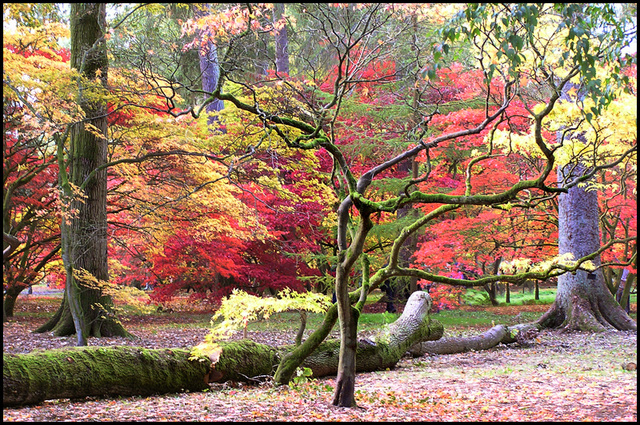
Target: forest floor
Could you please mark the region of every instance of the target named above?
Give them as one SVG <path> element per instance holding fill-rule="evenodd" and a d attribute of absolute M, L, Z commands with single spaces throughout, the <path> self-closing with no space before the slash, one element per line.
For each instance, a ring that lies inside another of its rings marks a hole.
<path fill-rule="evenodd" d="M 38 405 L 18 408 L 3 408 L 3 422 L 14 421 L 314 421 L 563 421 L 637 422 L 637 332 L 612 332 L 600 334 L 574 333 L 561 334 L 546 331 L 527 344 L 500 345 L 490 350 L 449 355 L 428 355 L 416 358 L 404 357 L 393 370 L 358 374 L 356 382 L 357 409 L 331 407 L 335 377 L 312 379 L 298 385 L 275 387 L 269 383 L 254 386 L 238 383 L 216 384 L 208 392 L 172 394 L 149 397 L 124 397 L 51 400 Z M 125 325 L 138 339 L 111 338 L 91 339 L 90 345 L 131 345 L 149 347 L 190 347 L 199 343 L 208 332 L 208 313 L 183 307 L 160 315 L 123 317 Z M 20 296 L 16 308 L 16 317 L 3 325 L 3 353 L 19 353 L 74 345 L 75 338 L 30 333 L 55 311 L 59 299 L 43 304 L 41 295 Z M 521 312 L 545 312 L 548 305 L 483 307 L 504 316 L 506 324 L 516 323 Z M 282 331 L 248 332 L 254 341 L 275 344 L 291 343 L 292 335 Z M 445 336 L 480 334 L 491 325 L 445 330 Z M 479 307 L 465 307 L 464 310 L 477 310 Z"/>

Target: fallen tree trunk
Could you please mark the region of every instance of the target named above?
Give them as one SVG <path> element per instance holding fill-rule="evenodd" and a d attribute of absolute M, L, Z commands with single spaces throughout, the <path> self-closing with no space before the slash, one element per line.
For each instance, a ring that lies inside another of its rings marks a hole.
<path fill-rule="evenodd" d="M 48 399 L 122 395 L 147 395 L 187 391 L 200 391 L 207 388 L 209 383 L 230 380 L 250 381 L 273 374 L 283 355 L 293 350 L 295 346 L 274 347 L 244 340 L 212 344 L 209 351 L 193 356 L 190 351 L 181 349 L 147 349 L 123 346 L 111 347 L 77 347 L 21 354 L 3 354 L 3 405 L 12 406 L 38 403 Z M 427 316 L 432 302 L 425 292 L 415 292 L 410 298 L 402 316 L 387 326 L 371 340 L 365 339 L 358 341 L 357 358 L 357 372 L 381 370 L 393 367 L 413 344 L 420 341 L 441 338 L 443 331 L 443 325 Z M 306 358 L 302 366 L 311 368 L 314 377 L 337 374 L 340 343 L 337 339 L 324 342 Z"/>
<path fill-rule="evenodd" d="M 12 406 L 38 403 L 48 399 L 69 398 L 77 398 L 86 396 L 133 395 L 149 395 L 159 393 L 202 390 L 208 387 L 205 378 L 210 368 L 206 363 L 189 361 L 189 350 L 167 349 L 153 350 L 127 346 L 111 347 L 91 347 L 66 348 L 47 351 L 38 351 L 27 354 L 3 354 L 3 406 Z"/>
<path fill-rule="evenodd" d="M 410 353 L 415 356 L 420 356 L 426 354 L 452 354 L 470 351 L 476 351 L 489 349 L 499 344 L 508 334 L 508 328 L 503 325 L 499 325 L 490 329 L 484 333 L 478 336 L 468 337 L 448 337 L 442 338 L 436 341 L 426 341 L 415 344 L 410 350 Z"/>
<path fill-rule="evenodd" d="M 407 302 L 403 313 L 396 321 L 383 327 L 381 331 L 370 339 L 359 339 L 356 354 L 356 372 L 364 372 L 382 370 L 394 367 L 411 346 L 418 342 L 428 340 L 436 340 L 442 337 L 444 329 L 440 322 L 430 319 L 428 314 L 431 307 L 431 298 L 426 292 L 418 291 L 412 294 Z M 311 368 L 314 377 L 332 375 L 337 374 L 340 344 L 338 340 L 324 341 L 312 354 L 305 359 L 301 366 Z"/>
<path fill-rule="evenodd" d="M 478 351 L 490 349 L 500 344 L 507 344 L 519 341 L 525 341 L 531 339 L 537 334 L 538 328 L 535 324 L 519 324 L 519 325 L 508 327 L 504 325 L 498 325 L 493 327 L 482 334 L 477 336 L 463 337 L 446 337 L 431 341 L 424 341 L 417 343 L 411 347 L 409 351 L 415 358 L 426 354 L 453 354 L 471 351 Z"/>

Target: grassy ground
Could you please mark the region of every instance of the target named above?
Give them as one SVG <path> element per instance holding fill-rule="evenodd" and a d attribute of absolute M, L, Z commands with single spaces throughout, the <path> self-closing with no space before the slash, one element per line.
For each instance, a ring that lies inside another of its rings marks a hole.
<path fill-rule="evenodd" d="M 510 302 L 507 304 L 505 295 L 503 294 L 496 297 L 498 302 L 505 305 L 541 304 L 551 304 L 555 299 L 556 290 L 555 286 L 550 288 L 541 288 L 539 292 L 539 300 L 534 299 L 534 295 L 532 291 L 527 290 L 523 291 L 517 288 L 513 289 L 510 294 Z M 466 293 L 462 298 L 463 303 L 467 305 L 491 305 L 488 294 L 484 290 L 468 289 Z"/>

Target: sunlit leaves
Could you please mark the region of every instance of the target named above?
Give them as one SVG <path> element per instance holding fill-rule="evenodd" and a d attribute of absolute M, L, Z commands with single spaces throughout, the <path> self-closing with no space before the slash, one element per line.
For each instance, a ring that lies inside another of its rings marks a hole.
<path fill-rule="evenodd" d="M 234 289 L 230 296 L 222 300 L 221 306 L 212 317 L 212 329 L 205 339 L 208 344 L 213 343 L 217 340 L 228 338 L 233 332 L 244 329 L 245 335 L 248 322 L 260 319 L 268 320 L 269 316 L 273 314 L 288 311 L 304 311 L 322 313 L 332 304 L 330 299 L 327 295 L 311 292 L 297 292 L 286 289 L 279 292 L 276 297 L 259 297 Z M 219 323 L 214 323 L 219 318 L 224 319 Z"/>
<path fill-rule="evenodd" d="M 121 305 L 127 305 L 127 310 L 143 314 L 149 314 L 156 309 L 149 304 L 149 295 L 143 291 L 131 286 L 122 286 L 95 278 L 91 273 L 83 269 L 74 269 L 74 278 L 81 282 L 86 287 L 98 290 L 101 295 L 110 297 L 116 304 L 114 308 L 118 311 L 123 311 Z"/>

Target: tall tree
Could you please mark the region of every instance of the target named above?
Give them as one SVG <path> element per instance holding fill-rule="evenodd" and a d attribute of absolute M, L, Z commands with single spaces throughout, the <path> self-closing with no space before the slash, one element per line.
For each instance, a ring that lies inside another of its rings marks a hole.
<path fill-rule="evenodd" d="M 276 29 L 275 40 L 275 57 L 276 71 L 279 73 L 289 74 L 288 34 L 287 33 L 286 22 L 284 19 L 285 7 L 285 3 L 274 3 L 274 25 Z"/>
<path fill-rule="evenodd" d="M 583 270 L 564 274 L 558 277 L 558 288 L 556 298 L 552 306 L 537 322 L 543 327 L 588 331 L 601 331 L 609 329 L 628 330 L 637 330 L 637 324 L 621 307 L 605 284 L 602 270 L 597 269 L 593 271 Z M 574 258 L 583 258 L 597 253 L 600 247 L 600 236 L 597 191 L 576 185 L 559 196 L 559 212 L 558 216 L 559 236 L 558 244 L 559 254 L 572 254 Z M 573 163 L 558 168 L 558 183 L 563 185 L 584 175 L 586 167 L 582 164 Z M 601 266 L 600 255 L 594 255 L 591 261 L 595 267 Z"/>
<path fill-rule="evenodd" d="M 55 335 L 77 335 L 77 345 L 86 345 L 89 336 L 130 336 L 114 315 L 110 296 L 104 294 L 98 284 L 99 281 L 108 281 L 107 248 L 107 173 L 105 165 L 107 161 L 107 103 L 99 98 L 107 81 L 108 64 L 105 35 L 106 27 L 106 5 L 97 3 L 73 3 L 70 9 L 71 67 L 78 71 L 78 102 L 86 118 L 71 128 L 68 163 L 64 159 L 63 139 L 58 141 L 59 182 L 63 201 L 67 206 L 63 211 L 61 226 L 62 254 L 66 275 L 65 292 L 61 307 L 51 319 L 36 331 L 41 332 L 52 330 Z"/>
<path fill-rule="evenodd" d="M 637 330 L 637 324 L 616 301 L 606 284 L 601 266 L 601 257 L 598 253 L 601 245 L 600 222 L 598 204 L 598 189 L 593 187 L 593 177 L 585 180 L 580 184 L 575 184 L 576 181 L 581 181 L 593 171 L 598 158 L 590 158 L 587 150 L 575 149 L 580 153 L 567 164 L 558 166 L 558 187 L 570 186 L 567 192 L 559 195 L 558 206 L 558 247 L 559 255 L 571 255 L 575 258 L 593 257 L 591 261 L 596 270 L 578 270 L 574 273 L 567 273 L 558 277 L 558 289 L 555 301 L 550 308 L 537 322 L 543 327 L 560 328 L 567 330 L 602 331 L 609 329 L 626 330 Z M 577 85 L 566 84 L 561 99 L 565 102 L 584 101 L 584 94 Z M 577 131 L 570 131 L 566 137 L 561 131 L 558 138 L 570 137 L 569 143 L 589 145 L 585 135 Z M 575 100 L 568 92 L 575 93 Z"/>
<path fill-rule="evenodd" d="M 219 67 L 217 51 L 217 47 L 212 40 L 212 35 L 206 32 L 200 35 L 205 42 L 200 46 L 199 52 L 199 56 L 202 85 L 202 90 L 207 93 L 217 90 L 219 79 Z M 211 125 L 217 121 L 216 113 L 222 110 L 225 107 L 223 101 L 217 99 L 206 106 L 207 113 L 211 114 L 208 119 L 208 124 Z M 195 6 L 194 18 L 201 18 L 209 14 L 209 9 L 207 4 L 199 4 Z"/>

